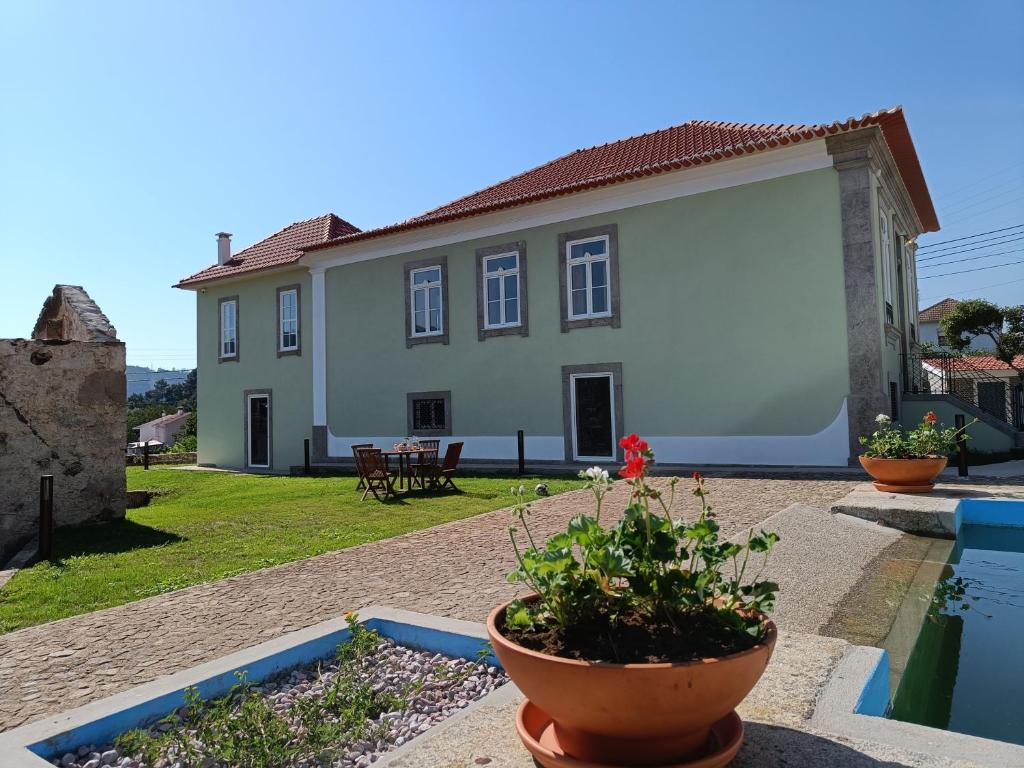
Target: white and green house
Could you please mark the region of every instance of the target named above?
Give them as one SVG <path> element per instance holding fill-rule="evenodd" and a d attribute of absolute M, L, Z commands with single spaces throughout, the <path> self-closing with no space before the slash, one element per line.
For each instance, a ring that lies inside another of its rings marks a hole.
<path fill-rule="evenodd" d="M 525 458 L 531 466 L 619 462 L 618 436 L 634 431 L 648 438 L 662 464 L 846 466 L 857 451 L 857 434 L 870 430 L 876 413 L 900 410 L 903 356 L 917 342 L 914 238 L 939 227 L 901 108 L 835 123 L 818 125 L 751 125 L 700 121 L 576 152 L 402 223 L 363 232 L 332 213 L 292 225 L 233 255 L 228 234 L 220 233 L 218 263 L 178 283 L 197 294 L 200 463 L 284 474 L 303 463 L 303 440 L 311 439 L 313 464 L 349 463 L 354 443 L 386 445 L 411 434 L 464 442 L 463 459 L 494 464 L 517 461 L 517 431 L 525 433 Z"/>

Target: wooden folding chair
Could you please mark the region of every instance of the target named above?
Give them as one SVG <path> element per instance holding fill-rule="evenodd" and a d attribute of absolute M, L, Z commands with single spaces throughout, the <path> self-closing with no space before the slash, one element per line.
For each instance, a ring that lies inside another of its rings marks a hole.
<path fill-rule="evenodd" d="M 438 490 L 448 487 L 454 490 L 459 491 L 452 479 L 457 470 L 464 442 L 449 443 L 442 463 L 428 471 L 432 487 Z"/>
<path fill-rule="evenodd" d="M 364 489 L 366 487 L 362 471 L 360 466 L 359 449 L 372 448 L 374 444 L 370 443 L 368 444 L 354 444 L 351 446 L 355 463 L 357 474 L 359 479 L 357 485 L 357 490 Z"/>
<path fill-rule="evenodd" d="M 370 448 L 362 448 L 357 451 L 358 460 L 361 465 L 364 479 L 366 486 L 361 500 L 365 500 L 368 494 L 372 493 L 377 500 L 381 500 L 380 492 L 384 494 L 385 499 L 396 494 L 392 481 L 393 473 L 389 472 L 385 461 L 380 449 Z"/>
<path fill-rule="evenodd" d="M 410 468 L 413 482 L 419 484 L 420 488 L 425 489 L 428 477 L 432 477 L 435 473 L 434 471 L 437 467 L 438 461 L 438 452 L 440 444 L 440 439 L 427 439 L 418 441 L 421 447 L 431 452 L 421 452 L 418 456 L 418 462 Z"/>

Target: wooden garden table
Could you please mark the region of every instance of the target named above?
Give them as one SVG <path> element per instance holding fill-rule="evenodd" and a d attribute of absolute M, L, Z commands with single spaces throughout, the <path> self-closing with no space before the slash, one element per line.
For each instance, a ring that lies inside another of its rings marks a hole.
<path fill-rule="evenodd" d="M 405 483 L 404 490 L 408 491 L 412 489 L 412 484 L 411 457 L 423 454 L 433 454 L 436 462 L 436 456 L 438 453 L 438 448 L 411 448 L 409 449 L 396 449 L 382 450 L 381 454 L 386 457 L 397 457 L 398 465 L 398 486 L 399 490 L 403 490 L 403 479 Z"/>

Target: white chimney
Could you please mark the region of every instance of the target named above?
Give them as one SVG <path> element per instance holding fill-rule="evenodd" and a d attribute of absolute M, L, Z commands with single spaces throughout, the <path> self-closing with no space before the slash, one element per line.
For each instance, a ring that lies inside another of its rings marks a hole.
<path fill-rule="evenodd" d="M 225 265 L 231 258 L 231 233 L 220 232 L 216 234 L 218 242 L 218 265 Z"/>

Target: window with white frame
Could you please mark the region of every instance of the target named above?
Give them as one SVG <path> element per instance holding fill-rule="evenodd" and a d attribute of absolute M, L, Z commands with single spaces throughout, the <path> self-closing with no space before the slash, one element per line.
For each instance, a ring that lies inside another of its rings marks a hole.
<path fill-rule="evenodd" d="M 486 256 L 483 261 L 483 292 L 485 304 L 484 320 L 486 329 L 520 326 L 520 305 L 519 254 L 514 252 Z"/>
<path fill-rule="evenodd" d="M 566 242 L 566 257 L 568 304 L 568 319 L 573 320 L 609 316 L 611 312 L 611 293 L 609 259 L 609 236 L 590 238 Z"/>
<path fill-rule="evenodd" d="M 278 293 L 278 352 L 294 352 L 299 350 L 299 324 L 298 287 L 290 287 L 284 289 L 280 289 Z"/>
<path fill-rule="evenodd" d="M 227 359 L 238 358 L 238 300 L 233 298 L 220 301 L 220 346 L 219 355 L 221 359 Z"/>
<path fill-rule="evenodd" d="M 892 325 L 894 321 L 892 287 L 892 246 L 889 221 L 886 213 L 880 206 L 879 211 L 879 230 L 880 246 L 882 253 L 882 277 L 886 316 L 886 321 Z"/>
<path fill-rule="evenodd" d="M 441 335 L 443 331 L 442 302 L 442 270 L 440 265 L 411 270 L 410 278 L 410 300 L 412 309 L 411 316 L 411 335 L 415 337 Z"/>

